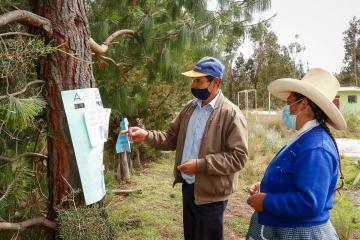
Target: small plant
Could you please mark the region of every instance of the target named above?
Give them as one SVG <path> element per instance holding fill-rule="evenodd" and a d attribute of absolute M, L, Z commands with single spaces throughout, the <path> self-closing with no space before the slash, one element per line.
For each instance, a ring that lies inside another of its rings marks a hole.
<path fill-rule="evenodd" d="M 101 216 L 101 208 L 93 206 L 95 207 L 86 207 L 66 209 L 58 209 L 58 221 L 60 230 L 59 231 L 59 236 L 64 240 L 92 240 L 90 239 L 105 240 L 112 239 L 113 235 L 112 228 L 108 221 Z"/>
<path fill-rule="evenodd" d="M 264 141 L 265 145 L 266 148 L 275 152 L 279 151 L 284 144 L 284 143 L 279 133 L 273 129 L 269 129 L 265 135 Z"/>
<path fill-rule="evenodd" d="M 354 204 L 351 200 L 347 195 L 348 194 L 344 194 L 340 196 L 336 196 L 334 208 L 331 212 L 331 221 L 333 224 L 340 239 L 341 240 L 347 240 L 352 239 L 354 231 L 359 228 L 358 222 L 360 219 L 360 210 L 356 208 Z"/>
<path fill-rule="evenodd" d="M 58 216 L 57 219 L 59 226 L 59 235 L 61 239 L 66 240 L 105 240 L 114 239 L 115 235 L 111 224 L 107 218 L 105 218 L 101 208 L 96 205 L 88 207 L 76 207 L 75 202 L 75 196 L 79 191 L 75 191 L 69 194 L 70 197 L 65 198 L 68 202 L 73 204 L 73 207 L 67 209 L 61 208 L 57 209 Z"/>

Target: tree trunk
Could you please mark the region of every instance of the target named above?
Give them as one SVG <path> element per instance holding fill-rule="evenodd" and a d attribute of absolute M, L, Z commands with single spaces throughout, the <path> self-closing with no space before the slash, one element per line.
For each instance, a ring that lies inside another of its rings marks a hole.
<path fill-rule="evenodd" d="M 140 147 L 139 145 L 136 149 L 134 161 L 134 167 L 137 169 L 141 169 L 141 165 L 140 154 Z"/>
<path fill-rule="evenodd" d="M 122 178 L 121 162 L 121 154 L 118 154 L 116 158 L 116 179 L 120 182 Z"/>
<path fill-rule="evenodd" d="M 121 174 L 122 180 L 126 181 L 130 180 L 130 173 L 128 161 L 127 154 L 126 152 L 122 152 L 120 155 Z"/>
<path fill-rule="evenodd" d="M 53 35 L 47 40 L 52 41 L 54 46 L 58 46 L 62 50 L 41 59 L 39 69 L 39 78 L 46 81 L 45 96 L 48 102 L 46 115 L 48 126 L 48 149 L 49 207 L 48 218 L 53 219 L 56 217 L 54 207 L 58 206 L 66 193 L 70 188 L 66 182 L 67 181 L 73 189 L 81 189 L 81 184 L 65 113 L 60 93 L 63 90 L 77 89 L 95 87 L 95 82 L 92 71 L 91 57 L 91 53 L 89 45 L 90 32 L 83 0 L 30 0 L 30 4 L 32 8 L 33 12 L 50 20 L 53 27 Z M 83 204 L 83 199 L 78 199 L 78 205 Z"/>
<path fill-rule="evenodd" d="M 131 174 L 133 171 L 133 163 L 131 155 L 131 153 L 126 153 L 128 163 L 129 171 Z"/>

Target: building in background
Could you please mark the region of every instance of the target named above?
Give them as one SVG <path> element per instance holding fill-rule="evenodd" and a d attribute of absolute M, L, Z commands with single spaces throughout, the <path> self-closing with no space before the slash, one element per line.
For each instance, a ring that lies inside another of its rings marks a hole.
<path fill-rule="evenodd" d="M 339 108 L 341 112 L 345 113 L 354 112 L 360 112 L 360 87 L 341 87 L 339 90 L 337 95 L 334 100 L 335 105 Z"/>

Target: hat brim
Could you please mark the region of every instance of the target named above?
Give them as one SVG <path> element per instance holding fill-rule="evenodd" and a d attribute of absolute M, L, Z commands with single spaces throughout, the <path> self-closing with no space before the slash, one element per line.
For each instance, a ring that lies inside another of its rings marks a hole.
<path fill-rule="evenodd" d="M 186 76 L 189 77 L 202 77 L 207 76 L 209 75 L 204 73 L 193 71 L 194 70 L 189 70 L 191 71 L 184 72 L 181 74 Z"/>
<path fill-rule="evenodd" d="M 338 130 L 345 130 L 347 126 L 346 122 L 344 118 L 339 110 L 333 102 L 324 95 L 321 91 L 305 81 L 301 81 L 297 79 L 288 78 L 284 78 L 273 81 L 269 84 L 268 89 L 270 93 L 282 100 L 286 101 L 291 92 L 299 93 L 305 96 L 315 103 L 328 117 L 328 123 Z"/>

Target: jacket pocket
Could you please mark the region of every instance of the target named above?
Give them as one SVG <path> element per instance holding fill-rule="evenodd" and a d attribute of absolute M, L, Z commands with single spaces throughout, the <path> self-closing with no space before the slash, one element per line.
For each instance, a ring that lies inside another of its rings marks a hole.
<path fill-rule="evenodd" d="M 231 176 L 227 176 L 205 175 L 201 176 L 197 175 L 196 178 L 197 185 L 196 188 L 197 188 L 197 192 L 201 195 L 210 196 L 208 195 L 223 196 L 229 195 L 232 191 L 232 178 Z"/>

